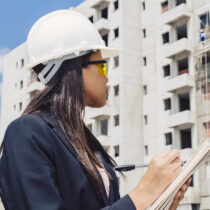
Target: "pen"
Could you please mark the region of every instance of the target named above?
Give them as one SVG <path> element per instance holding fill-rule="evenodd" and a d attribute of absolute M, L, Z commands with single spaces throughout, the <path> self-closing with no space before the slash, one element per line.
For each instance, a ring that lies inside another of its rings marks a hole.
<path fill-rule="evenodd" d="M 115 167 L 115 170 L 118 171 L 128 171 L 133 170 L 137 168 L 149 167 L 147 166 L 150 164 L 129 164 L 127 165 L 120 165 Z M 186 162 L 187 161 L 182 161 L 182 167 Z"/>

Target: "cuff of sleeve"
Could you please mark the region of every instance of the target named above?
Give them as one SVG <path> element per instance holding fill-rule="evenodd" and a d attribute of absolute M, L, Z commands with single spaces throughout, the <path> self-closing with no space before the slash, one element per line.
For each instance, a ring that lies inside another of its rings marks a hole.
<path fill-rule="evenodd" d="M 126 194 L 126 195 L 119 199 L 116 203 L 116 204 L 120 206 L 117 207 L 121 207 L 118 209 L 123 210 L 136 210 L 136 208 L 133 202 L 128 194 Z"/>
<path fill-rule="evenodd" d="M 129 209 L 134 210 L 136 210 L 136 208 L 133 202 L 128 194 L 127 194 L 123 197 L 125 197 L 125 200 L 128 205 L 129 205 Z"/>

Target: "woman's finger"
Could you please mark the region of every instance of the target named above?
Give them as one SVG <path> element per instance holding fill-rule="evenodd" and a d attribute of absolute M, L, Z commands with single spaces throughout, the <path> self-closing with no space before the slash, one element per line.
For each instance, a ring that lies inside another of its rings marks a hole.
<path fill-rule="evenodd" d="M 181 192 L 179 191 L 178 191 L 174 198 L 169 210 L 174 210 L 178 207 L 179 203 L 179 197 L 181 196 Z"/>
<path fill-rule="evenodd" d="M 182 192 L 186 192 L 192 179 L 191 176 L 190 179 L 189 177 L 185 183 L 184 183 L 180 189 Z"/>
<path fill-rule="evenodd" d="M 178 206 L 181 201 L 183 200 L 185 192 L 186 192 L 190 183 L 192 179 L 191 177 L 187 179 L 187 180 L 180 189 L 175 196 L 169 210 L 173 210 L 177 209 Z"/>
<path fill-rule="evenodd" d="M 192 179 L 192 177 L 189 177 L 187 181 L 185 182 L 189 185 L 191 183 Z"/>
<path fill-rule="evenodd" d="M 179 203 L 183 200 L 184 196 L 184 193 L 180 195 L 178 202 Z"/>
<path fill-rule="evenodd" d="M 180 159 L 180 155 L 181 155 L 179 150 L 175 149 L 173 150 L 167 155 L 166 159 L 167 163 L 171 163 L 172 162 L 176 159 Z"/>
<path fill-rule="evenodd" d="M 181 166 L 181 162 L 176 162 L 178 163 L 171 164 L 171 169 L 174 173 L 175 177 L 176 176 L 181 173 L 182 169 L 183 170 Z"/>
<path fill-rule="evenodd" d="M 184 193 L 185 191 L 186 193 L 187 187 L 188 189 L 187 185 L 183 185 L 180 190 Z"/>

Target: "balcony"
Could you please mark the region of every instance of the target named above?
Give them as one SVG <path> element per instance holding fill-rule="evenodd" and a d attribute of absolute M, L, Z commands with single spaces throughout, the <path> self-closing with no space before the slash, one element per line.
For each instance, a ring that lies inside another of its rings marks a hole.
<path fill-rule="evenodd" d="M 38 90 L 38 91 L 43 89 L 44 87 L 44 85 L 40 82 L 33 80 L 29 81 L 28 84 L 27 93 L 32 93 Z"/>
<path fill-rule="evenodd" d="M 181 157 L 182 161 L 186 161 L 189 160 L 193 153 L 193 149 L 191 148 L 187 148 L 186 149 L 182 149 L 180 150 L 181 154 Z"/>
<path fill-rule="evenodd" d="M 189 92 L 190 89 L 194 87 L 194 77 L 191 75 L 187 73 L 182 73 L 184 74 L 180 74 L 180 75 L 173 78 L 169 78 L 166 82 L 166 91 L 172 93 L 177 92 L 175 93 L 185 92 Z"/>
<path fill-rule="evenodd" d="M 110 31 L 111 27 L 111 25 L 110 21 L 104 18 L 100 18 L 99 20 L 94 23 L 94 25 L 101 35 L 102 34 L 106 34 Z"/>
<path fill-rule="evenodd" d="M 110 0 L 88 0 L 89 6 L 90 7 L 94 9 L 96 9 L 100 7 L 108 6 L 108 5 L 110 2 Z"/>
<path fill-rule="evenodd" d="M 165 46 L 164 47 L 164 55 L 166 58 L 173 59 L 178 55 L 187 54 L 189 54 L 191 51 L 192 46 L 190 40 L 187 38 L 183 38 L 181 39 L 176 41 Z"/>
<path fill-rule="evenodd" d="M 173 25 L 178 21 L 186 19 L 189 19 L 191 15 L 190 11 L 187 5 L 183 3 L 184 4 L 180 4 L 180 5 L 173 8 L 165 12 L 162 16 L 163 22 L 164 24 Z"/>
<path fill-rule="evenodd" d="M 111 143 L 111 139 L 110 136 L 102 135 L 98 136 L 97 137 L 97 138 L 102 145 L 106 147 L 106 146 L 110 146 L 112 142 Z"/>
<path fill-rule="evenodd" d="M 99 120 L 105 119 L 109 117 L 110 117 L 110 115 L 111 111 L 109 106 L 105 106 L 101 108 L 91 108 L 86 111 L 86 117 L 89 119 L 101 119 Z"/>
<path fill-rule="evenodd" d="M 194 124 L 196 120 L 196 114 L 189 110 L 184 110 L 186 111 L 178 112 L 174 114 L 169 115 L 166 120 L 166 126 L 170 128 L 177 128 L 181 129 L 190 127 Z"/>

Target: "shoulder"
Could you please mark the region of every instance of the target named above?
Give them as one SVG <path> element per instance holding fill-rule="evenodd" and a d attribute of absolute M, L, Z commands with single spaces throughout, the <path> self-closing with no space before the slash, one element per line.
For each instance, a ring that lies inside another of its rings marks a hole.
<path fill-rule="evenodd" d="M 14 120 L 8 125 L 7 130 L 11 130 L 12 129 L 22 127 L 20 128 L 25 127 L 29 129 L 34 129 L 38 127 L 40 128 L 44 128 L 45 127 L 42 121 L 38 119 L 38 117 L 33 114 L 27 114 L 25 115 L 24 115 Z"/>
<path fill-rule="evenodd" d="M 50 130 L 49 130 L 48 126 L 46 126 L 44 122 L 41 121 L 38 117 L 33 114 L 26 114 L 12 121 L 8 126 L 5 133 L 4 138 L 4 145 L 20 147 L 20 145 L 25 146 L 32 143 L 35 144 L 47 144 L 47 140 L 50 134 Z"/>

